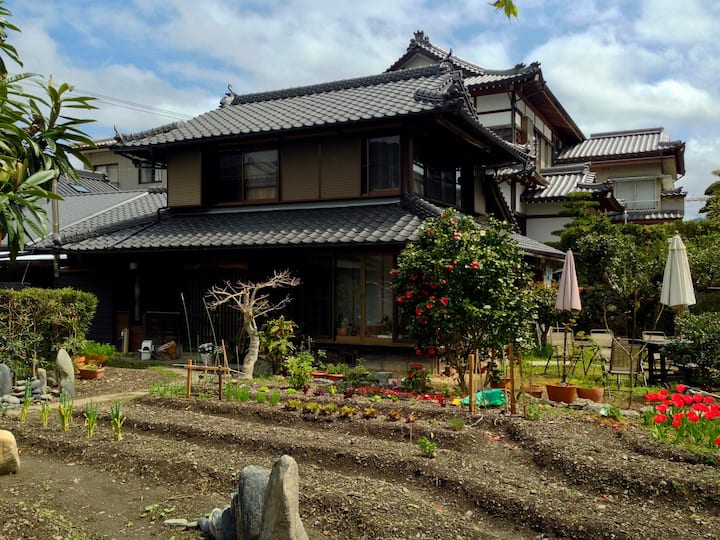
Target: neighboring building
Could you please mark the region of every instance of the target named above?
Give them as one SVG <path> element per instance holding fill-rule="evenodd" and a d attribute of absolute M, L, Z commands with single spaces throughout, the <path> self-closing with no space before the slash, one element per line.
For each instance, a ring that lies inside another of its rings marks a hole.
<path fill-rule="evenodd" d="M 146 167 L 121 154 L 113 151 L 112 146 L 116 144 L 115 138 L 107 138 L 95 141 L 95 147 L 83 147 L 83 153 L 92 165 L 95 172 L 103 174 L 113 186 L 124 191 L 162 187 L 166 187 L 166 170 L 161 167 Z"/>
<path fill-rule="evenodd" d="M 616 220 L 645 223 L 672 221 L 684 218 L 684 192 L 673 185 L 684 173 L 684 142 L 671 141 L 661 128 L 628 131 L 593 135 L 587 139 L 548 87 L 538 62 L 527 65 L 519 64 L 508 70 L 490 70 L 453 56 L 451 52 L 435 46 L 423 32 L 417 31 L 405 54 L 390 67 L 389 71 L 418 67 L 443 60 L 449 62 L 463 74 L 464 82 L 478 112 L 479 121 L 505 139 L 517 144 L 527 144 L 534 155 L 536 167 L 534 171 L 497 170 L 497 179 L 501 192 L 508 202 L 522 233 L 545 243 L 559 238 L 551 233 L 558 230 L 571 219 L 558 215 L 569 193 L 579 191 L 591 194 L 600 204 L 600 209 Z M 558 171 L 557 166 L 571 165 L 574 172 Z M 591 187 L 588 182 L 601 184 Z"/>
<path fill-rule="evenodd" d="M 106 334 L 93 337 L 115 343 L 123 329 L 129 328 L 133 350 L 148 337 L 158 343 L 176 339 L 185 349 L 216 337 L 225 339 L 232 353 L 240 325 L 238 312 L 227 310 L 209 313 L 202 300 L 209 287 L 238 279 L 262 280 L 277 269 L 289 268 L 304 284 L 289 292 L 295 299 L 289 313 L 303 332 L 340 361 L 362 356 L 390 367 L 412 361 L 415 351 L 398 323 L 389 273 L 401 248 L 415 238 L 422 221 L 450 205 L 481 219 L 488 214 L 512 224 L 514 215 L 495 181 L 495 170 L 510 169 L 532 176 L 533 160 L 522 147 L 509 143 L 481 125 L 460 73 L 442 63 L 355 79 L 249 95 L 226 94 L 220 108 L 184 122 L 118 138 L 111 150 L 133 159 L 142 168 L 167 170 L 167 192 L 134 199 L 64 229 L 53 245 L 49 240 L 40 245 L 68 258 L 58 283 L 96 292 L 101 299 L 97 316 Z M 563 253 L 515 233 L 538 277 L 561 264 Z"/>

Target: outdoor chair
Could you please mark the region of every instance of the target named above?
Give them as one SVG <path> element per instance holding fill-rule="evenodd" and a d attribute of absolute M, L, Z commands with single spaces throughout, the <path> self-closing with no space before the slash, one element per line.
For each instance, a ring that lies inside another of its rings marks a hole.
<path fill-rule="evenodd" d="M 598 352 L 603 362 L 609 362 L 610 360 L 612 344 L 614 334 L 611 330 L 603 329 L 590 329 L 590 338 L 597 343 L 599 349 Z"/>
<path fill-rule="evenodd" d="M 555 359 L 559 377 L 561 374 L 561 364 L 564 360 L 564 355 L 567 354 L 567 360 L 570 362 L 573 356 L 574 344 L 574 340 L 572 332 L 567 332 L 567 343 L 566 340 L 565 330 L 561 327 L 552 327 L 548 335 L 547 344 L 551 346 L 551 350 L 546 362 L 544 373 L 547 373 L 551 362 Z"/>
<path fill-rule="evenodd" d="M 620 388 L 620 376 L 627 376 L 630 380 L 631 384 L 637 382 L 641 377 L 644 385 L 648 385 L 643 364 L 643 360 L 645 353 L 645 347 L 626 338 L 614 338 L 612 342 L 610 359 L 607 365 L 606 376 L 606 384 L 609 395 L 610 389 L 609 376 L 614 375 L 617 379 L 617 387 Z"/>
<path fill-rule="evenodd" d="M 667 340 L 666 334 L 662 331 L 642 331 L 642 337 L 643 341 L 663 341 Z"/>

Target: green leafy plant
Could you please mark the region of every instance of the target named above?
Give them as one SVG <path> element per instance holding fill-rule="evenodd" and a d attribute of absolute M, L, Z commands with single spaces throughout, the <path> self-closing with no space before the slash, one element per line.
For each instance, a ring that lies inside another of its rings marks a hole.
<path fill-rule="evenodd" d="M 286 392 L 288 395 L 292 395 L 296 394 L 298 390 L 294 388 L 288 388 L 286 391 Z"/>
<path fill-rule="evenodd" d="M 177 383 L 170 383 L 157 381 L 150 384 L 148 392 L 151 396 L 158 397 L 178 397 L 184 394 L 185 390 L 184 385 Z"/>
<path fill-rule="evenodd" d="M 400 411 L 396 410 L 391 410 L 386 413 L 386 420 L 391 421 L 397 421 L 401 419 L 402 418 L 402 414 Z"/>
<path fill-rule="evenodd" d="M 419 439 L 417 443 L 421 453 L 423 457 L 429 458 L 433 458 L 436 456 L 437 448 L 437 444 L 425 436 L 424 436 Z"/>
<path fill-rule="evenodd" d="M 87 340 L 82 350 L 82 353 L 88 355 L 112 356 L 117 354 L 117 350 L 115 346 L 111 344 L 106 344 L 91 340 Z"/>
<path fill-rule="evenodd" d="M 40 406 L 40 414 L 41 424 L 43 428 L 47 428 L 48 424 L 50 408 L 49 402 L 46 400 L 42 400 Z"/>
<path fill-rule="evenodd" d="M 260 343 L 261 351 L 267 360 L 272 363 L 274 373 L 279 373 L 283 367 L 286 359 L 290 355 L 295 351 L 295 346 L 293 342 L 297 325 L 293 320 L 286 320 L 283 316 L 267 321 L 260 333 Z"/>
<path fill-rule="evenodd" d="M 177 509 L 174 507 L 162 506 L 159 504 L 154 504 L 145 506 L 141 515 L 142 518 L 149 518 L 152 522 L 165 519 L 169 517 Z"/>
<path fill-rule="evenodd" d="M 88 438 L 92 438 L 94 433 L 95 428 L 97 423 L 98 415 L 98 405 L 91 401 L 86 403 L 84 412 L 86 432 Z"/>
<path fill-rule="evenodd" d="M 304 404 L 303 409 L 303 413 L 313 414 L 317 415 L 319 410 L 319 404 L 316 402 L 309 402 Z"/>
<path fill-rule="evenodd" d="M 261 404 L 265 404 L 267 401 L 267 393 L 265 392 L 259 392 L 255 395 L 257 403 Z"/>
<path fill-rule="evenodd" d="M 525 413 L 525 418 L 530 421 L 537 421 L 541 419 L 542 413 L 542 408 L 538 405 L 533 404 L 529 404 L 526 408 Z"/>
<path fill-rule="evenodd" d="M 113 404 L 110 409 L 111 422 L 115 440 L 118 441 L 122 440 L 122 427 L 126 419 L 121 410 L 121 406 L 122 404 L 121 400 L 116 400 Z"/>
<path fill-rule="evenodd" d="M 368 407 L 363 410 L 362 414 L 363 418 L 369 419 L 372 418 L 376 418 L 378 414 L 377 410 L 372 407 Z"/>
<path fill-rule="evenodd" d="M 24 393 L 22 405 L 21 409 L 20 418 L 21 423 L 25 423 L 27 419 L 27 415 L 28 409 L 32 402 L 31 387 L 30 380 L 27 380 L 24 389 Z"/>
<path fill-rule="evenodd" d="M 337 386 L 333 385 L 330 385 L 328 388 L 328 393 L 331 395 L 336 395 L 338 391 Z"/>
<path fill-rule="evenodd" d="M 289 410 L 301 410 L 303 406 L 303 404 L 302 400 L 296 399 L 289 399 L 286 403 L 285 408 Z"/>
<path fill-rule="evenodd" d="M 269 399 L 269 404 L 272 406 L 276 406 L 280 403 L 281 399 L 281 395 L 279 390 L 276 389 L 270 394 Z"/>
<path fill-rule="evenodd" d="M 73 400 L 65 390 L 62 390 L 60 396 L 60 403 L 58 409 L 62 431 L 66 432 L 69 431 L 73 413 L 73 408 L 74 404 Z"/>
<path fill-rule="evenodd" d="M 411 364 L 408 369 L 406 377 L 403 382 L 403 385 L 406 390 L 417 393 L 423 393 L 430 388 L 430 373 L 420 364 Z"/>
<path fill-rule="evenodd" d="M 309 384 L 312 380 L 312 374 L 314 358 L 310 351 L 303 350 L 296 355 L 290 356 L 287 360 L 285 366 L 289 385 L 293 388 L 300 389 Z"/>
<path fill-rule="evenodd" d="M 465 422 L 463 418 L 459 417 L 452 417 L 447 420 L 448 425 L 452 430 L 457 431 L 462 431 L 465 427 Z"/>
<path fill-rule="evenodd" d="M 334 403 L 330 403 L 324 405 L 320 407 L 319 412 L 320 415 L 325 416 L 331 416 L 336 413 L 338 409 L 338 405 Z"/>
<path fill-rule="evenodd" d="M 349 406 L 342 406 L 339 412 L 339 417 L 347 419 L 351 418 L 357 414 L 357 409 L 353 407 Z"/>

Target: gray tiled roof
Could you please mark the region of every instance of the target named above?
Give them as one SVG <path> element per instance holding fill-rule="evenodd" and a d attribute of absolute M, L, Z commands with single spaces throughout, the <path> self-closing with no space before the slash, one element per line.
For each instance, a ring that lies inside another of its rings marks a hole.
<path fill-rule="evenodd" d="M 628 221 L 635 222 L 640 222 L 644 221 L 649 222 L 661 222 L 678 220 L 682 220 L 684 216 L 684 212 L 679 210 L 657 211 L 633 211 L 629 210 L 626 215 L 622 213 L 616 214 L 610 216 L 611 221 L 616 222 L 622 222 L 627 218 Z"/>
<path fill-rule="evenodd" d="M 448 61 L 456 68 L 462 71 L 466 86 L 470 88 L 477 86 L 485 88 L 494 86 L 498 86 L 522 79 L 531 79 L 540 71 L 538 62 L 527 66 L 519 64 L 513 68 L 505 70 L 493 70 L 484 68 L 453 55 L 451 50 L 447 51 L 433 44 L 423 31 L 417 31 L 412 38 L 405 54 L 394 63 L 387 71 L 395 71 L 401 68 L 408 59 L 418 51 L 422 51 L 431 61 Z"/>
<path fill-rule="evenodd" d="M 553 202 L 565 200 L 568 194 L 574 192 L 597 193 L 611 190 L 611 186 L 606 183 L 596 183 L 596 174 L 589 170 L 589 164 L 574 164 L 543 169 L 540 173 L 547 182 L 546 186 L 531 187 L 522 194 L 522 199 L 527 202 Z"/>
<path fill-rule="evenodd" d="M 103 174 L 84 170 L 77 171 L 79 178 L 79 183 L 72 182 L 63 176 L 58 179 L 57 188 L 56 192 L 63 197 L 70 197 L 90 193 L 114 193 L 119 191 L 118 188 L 109 183 Z"/>
<path fill-rule="evenodd" d="M 656 154 L 660 151 L 674 148 L 683 149 L 685 144 L 680 141 L 671 141 L 667 133 L 661 128 L 654 128 L 591 134 L 589 138 L 578 144 L 564 150 L 558 155 L 557 162 L 563 162 L 593 160 L 600 160 L 604 158 L 613 158 L 639 156 L 646 154 Z"/>
<path fill-rule="evenodd" d="M 450 108 L 464 107 L 471 116 L 477 118 L 469 102 L 463 103 L 456 92 L 463 89 L 460 75 L 436 65 L 416 69 L 304 87 L 241 96 L 230 94 L 224 101 L 224 106 L 184 122 L 179 122 L 136 135 L 124 137 L 120 144 L 127 148 L 196 141 L 212 138 L 247 136 L 275 133 L 391 118 L 405 117 Z M 428 99 L 429 95 L 443 99 Z"/>
<path fill-rule="evenodd" d="M 440 215 L 442 209 L 414 195 L 404 196 L 400 200 L 376 201 L 360 204 L 353 201 L 344 206 L 340 203 L 320 203 L 219 210 L 192 213 L 164 212 L 159 219 L 157 211 L 165 206 L 165 193 L 157 193 L 129 201 L 126 209 L 116 208 L 109 211 L 107 216 L 95 216 L 81 223 L 62 230 L 58 247 L 65 252 L 195 250 L 218 249 L 246 249 L 276 247 L 327 247 L 350 246 L 397 245 L 416 239 L 418 229 L 426 218 Z M 517 234 L 512 235 L 526 253 L 551 257 L 563 257 L 562 253 L 543 244 Z M 127 218 L 135 212 L 136 219 Z M 46 241 L 41 247 L 50 247 Z"/>

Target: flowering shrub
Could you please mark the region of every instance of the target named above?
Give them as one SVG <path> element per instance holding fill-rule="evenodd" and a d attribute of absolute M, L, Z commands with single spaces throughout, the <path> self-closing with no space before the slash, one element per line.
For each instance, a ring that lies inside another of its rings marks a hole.
<path fill-rule="evenodd" d="M 430 374 L 421 364 L 410 364 L 407 375 L 402 385 L 409 391 L 420 393 L 424 393 L 430 386 Z"/>
<path fill-rule="evenodd" d="M 415 340 L 418 356 L 442 357 L 446 364 L 457 370 L 459 381 L 463 386 L 468 354 L 474 351 L 498 350 L 510 343 L 520 344 L 529 337 L 533 314 L 528 285 L 530 281 L 520 248 L 510 235 L 506 225 L 490 218 L 482 227 L 471 216 L 459 216 L 455 210 L 448 209 L 437 218 L 427 220 L 419 232 L 418 240 L 408 244 L 399 256 L 397 268 L 392 270 L 394 292 L 402 320 L 407 326 L 407 332 Z"/>
<path fill-rule="evenodd" d="M 720 406 L 713 397 L 686 393 L 686 385 L 678 384 L 675 388 L 676 392 L 669 394 L 668 390 L 663 389 L 656 393 L 649 393 L 645 396 L 647 401 L 654 404 L 654 410 L 645 414 L 645 422 L 652 427 L 653 436 L 662 442 L 684 443 L 719 450 L 720 446 Z"/>

